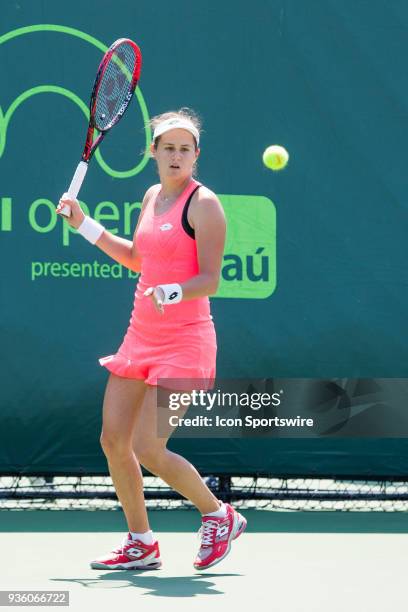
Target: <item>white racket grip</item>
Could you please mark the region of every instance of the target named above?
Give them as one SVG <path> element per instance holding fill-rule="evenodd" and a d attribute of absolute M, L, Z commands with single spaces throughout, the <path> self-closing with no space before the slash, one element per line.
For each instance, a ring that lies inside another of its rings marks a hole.
<path fill-rule="evenodd" d="M 67 192 L 71 198 L 76 199 L 79 192 L 88 169 L 88 163 L 81 160 L 78 165 Z M 63 209 L 59 213 L 63 215 L 69 217 L 71 214 L 71 210 L 69 205 L 65 205 Z"/>

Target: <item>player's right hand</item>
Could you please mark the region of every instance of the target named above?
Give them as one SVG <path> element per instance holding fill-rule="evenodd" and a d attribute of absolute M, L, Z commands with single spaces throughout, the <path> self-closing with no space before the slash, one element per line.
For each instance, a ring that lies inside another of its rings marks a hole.
<path fill-rule="evenodd" d="M 68 218 L 64 215 L 60 215 L 66 219 L 70 226 L 78 229 L 82 223 L 85 217 L 85 215 L 81 208 L 77 199 L 73 199 L 68 193 L 64 193 L 61 197 L 58 206 L 55 213 L 60 214 L 64 206 L 67 205 L 71 208 L 71 214 Z"/>

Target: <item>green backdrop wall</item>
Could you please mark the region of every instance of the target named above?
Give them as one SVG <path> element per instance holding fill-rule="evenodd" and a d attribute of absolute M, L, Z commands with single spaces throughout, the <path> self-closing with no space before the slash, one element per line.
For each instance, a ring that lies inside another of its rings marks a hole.
<path fill-rule="evenodd" d="M 144 59 L 139 96 L 118 128 L 108 136 L 90 170 L 80 196 L 91 212 L 119 235 L 130 237 L 137 219 L 138 205 L 147 187 L 157 180 L 154 165 L 143 158 L 146 137 L 142 117 L 187 105 L 197 110 L 205 121 L 198 178 L 221 196 L 228 219 L 229 229 L 221 289 L 211 304 L 218 335 L 218 374 L 223 377 L 408 377 L 406 319 L 408 299 L 406 276 L 408 209 L 406 194 L 406 123 L 408 111 L 408 78 L 403 59 L 407 53 L 408 4 L 402 0 L 268 0 L 194 3 L 181 0 L 177 3 L 119 0 L 108 2 L 2 1 L 0 27 L 0 252 L 1 261 L 0 314 L 1 370 L 0 471 L 106 471 L 106 463 L 99 446 L 102 395 L 107 375 L 96 359 L 117 349 L 128 324 L 136 280 L 114 266 L 106 256 L 74 234 L 52 212 L 61 193 L 66 189 L 81 152 L 86 120 L 84 112 L 94 74 L 104 48 L 118 37 L 129 36 L 139 43 Z M 228 446 L 217 440 L 200 448 L 184 440 L 175 444 L 203 469 L 310 472 L 408 473 L 406 441 L 368 440 L 356 450 L 355 441 L 269 440 L 256 448 L 248 441 L 228 440 Z M 271 173 L 260 163 L 263 149 L 274 142 L 286 146 L 292 158 L 283 173 Z"/>

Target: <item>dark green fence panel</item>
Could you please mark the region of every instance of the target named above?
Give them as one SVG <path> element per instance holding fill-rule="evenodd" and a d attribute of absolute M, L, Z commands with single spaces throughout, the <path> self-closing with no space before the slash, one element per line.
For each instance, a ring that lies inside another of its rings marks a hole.
<path fill-rule="evenodd" d="M 406 126 L 408 111 L 408 78 L 404 60 L 407 55 L 408 4 L 402 0 L 276 0 L 179 3 L 118 0 L 113 5 L 96 1 L 63 3 L 3 0 L 1 8 L 0 33 L 0 310 L 1 384 L 0 407 L 0 470 L 107 470 L 99 445 L 101 403 L 106 376 L 96 359 L 117 349 L 128 323 L 136 279 L 66 227 L 52 212 L 60 194 L 66 189 L 80 155 L 86 123 L 85 111 L 94 74 L 104 48 L 117 38 L 128 35 L 140 44 L 144 60 L 139 97 L 121 124 L 108 136 L 91 168 L 80 196 L 91 213 L 120 235 L 131 237 L 144 191 L 157 179 L 153 163 L 144 158 L 145 139 L 143 117 L 187 105 L 197 110 L 205 120 L 198 177 L 223 198 L 229 226 L 225 265 L 235 260 L 241 277 L 231 279 L 224 268 L 219 294 L 211 302 L 218 335 L 218 374 L 223 377 L 408 377 L 408 354 L 405 330 L 408 295 L 406 276 L 408 213 L 406 193 Z M 378 440 L 359 445 L 354 441 L 265 440 L 259 448 L 242 441 L 211 442 L 176 441 L 201 470 L 314 472 L 374 472 L 407 473 L 405 441 Z M 291 156 L 287 170 L 274 174 L 262 166 L 261 155 L 267 144 L 284 144 Z"/>

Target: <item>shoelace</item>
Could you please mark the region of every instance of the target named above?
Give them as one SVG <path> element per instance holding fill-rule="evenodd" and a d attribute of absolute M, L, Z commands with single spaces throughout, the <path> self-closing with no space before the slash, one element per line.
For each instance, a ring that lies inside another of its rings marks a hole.
<path fill-rule="evenodd" d="M 198 537 L 201 537 L 201 545 L 205 546 L 209 546 L 213 544 L 214 532 L 218 527 L 218 521 L 208 520 L 203 523 L 198 532 Z"/>
<path fill-rule="evenodd" d="M 126 535 L 123 540 L 121 545 L 116 549 L 115 548 L 112 552 L 116 554 L 124 554 L 124 549 L 127 544 L 131 542 Z"/>

